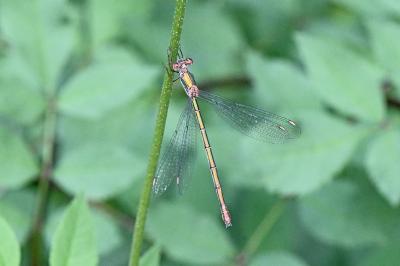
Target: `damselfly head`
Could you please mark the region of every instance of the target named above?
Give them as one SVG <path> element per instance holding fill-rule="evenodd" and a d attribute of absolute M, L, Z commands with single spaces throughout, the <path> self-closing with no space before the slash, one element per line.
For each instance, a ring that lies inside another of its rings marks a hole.
<path fill-rule="evenodd" d="M 193 60 L 190 58 L 185 58 L 183 59 L 178 59 L 177 62 L 172 65 L 173 70 L 175 71 L 179 71 L 179 70 L 187 68 L 188 66 L 193 64 Z"/>
<path fill-rule="evenodd" d="M 174 63 L 172 66 L 173 70 L 175 71 L 179 71 L 180 67 L 181 66 L 177 63 Z"/>

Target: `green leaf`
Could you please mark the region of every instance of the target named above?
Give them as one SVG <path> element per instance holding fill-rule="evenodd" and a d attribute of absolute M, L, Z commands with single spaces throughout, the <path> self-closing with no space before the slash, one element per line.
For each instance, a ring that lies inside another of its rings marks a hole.
<path fill-rule="evenodd" d="M 386 21 L 374 21 L 368 24 L 372 42 L 372 47 L 376 58 L 386 70 L 389 76 L 396 84 L 397 94 L 400 98 L 400 70 L 400 47 L 396 44 L 400 42 L 400 24 Z"/>
<path fill-rule="evenodd" d="M 192 18 L 185 21 L 181 46 L 184 56 L 190 57 L 194 60 L 193 71 L 198 80 L 202 80 L 204 76 L 217 79 L 227 75 L 237 74 L 241 67 L 236 55 L 243 48 L 243 38 L 233 20 L 226 13 L 222 5 L 214 1 L 199 4 L 193 1 L 191 8 L 186 10 L 186 17 Z M 167 51 L 170 29 L 168 26 L 170 22 L 170 18 L 165 16 L 166 10 L 173 9 L 173 3 L 169 2 L 163 2 L 156 6 L 151 18 L 145 21 L 141 20 L 134 20 L 128 29 L 127 34 L 140 49 L 157 63 L 162 62 L 167 63 Z M 209 62 L 223 62 L 223 64 L 214 64 Z M 210 32 L 212 27 L 212 38 L 210 38 Z M 142 28 L 146 28 L 145 32 Z"/>
<path fill-rule="evenodd" d="M 241 50 L 243 46 L 242 37 L 237 27 L 231 19 L 223 11 L 225 10 L 221 6 L 214 2 L 197 4 L 193 1 L 192 7 L 187 10 L 187 17 L 192 18 L 185 21 L 185 29 L 182 34 L 182 45 L 185 55 L 194 59 L 193 72 L 199 81 L 205 76 L 209 78 L 217 78 L 238 73 L 241 68 L 235 55 Z M 223 64 L 215 64 L 211 62 L 223 62 Z M 210 38 L 210 29 L 212 29 L 212 38 Z"/>
<path fill-rule="evenodd" d="M 5 55 L 5 56 L 1 58 L 0 63 L 1 71 L 0 76 L 5 79 L 10 78 L 16 78 L 30 89 L 39 91 L 40 87 L 36 76 L 31 70 L 29 66 L 23 57 L 24 56 L 20 54 L 14 49 L 9 49 Z"/>
<path fill-rule="evenodd" d="M 372 250 L 371 252 L 367 254 L 366 258 L 362 259 L 362 263 L 359 264 L 359 266 L 393 266 L 397 265 L 400 260 L 400 254 L 398 248 L 398 243 L 393 243 L 390 245 L 386 246 Z"/>
<path fill-rule="evenodd" d="M 400 3 L 396 0 L 372 0 L 368 1 L 358 0 L 335 0 L 333 1 L 341 4 L 357 12 L 361 15 L 369 18 L 372 16 L 382 17 L 386 15 L 400 15 Z"/>
<path fill-rule="evenodd" d="M 142 155 L 148 153 L 148 148 L 151 144 L 151 134 L 143 134 L 143 132 L 152 132 L 154 124 L 148 122 L 154 119 L 155 108 L 147 100 L 141 97 L 137 99 L 132 99 L 127 103 L 107 113 L 98 120 L 90 120 L 67 116 L 61 117 L 59 125 L 60 138 L 63 145 L 63 153 L 80 147 L 86 144 L 101 145 L 107 145 L 126 146 L 133 147 L 132 152 L 138 155 L 147 161 L 147 157 Z M 141 140 L 139 143 L 137 139 Z"/>
<path fill-rule="evenodd" d="M 60 161 L 55 171 L 55 181 L 64 189 L 72 194 L 85 193 L 88 198 L 97 200 L 111 197 L 126 189 L 134 181 L 133 177 L 138 177 L 137 173 L 144 173 L 144 166 L 141 160 L 132 155 L 124 148 L 114 146 L 100 145 L 87 145 L 69 152 L 62 156 Z"/>
<path fill-rule="evenodd" d="M 152 247 L 140 258 L 139 266 L 159 266 L 160 264 L 160 255 L 161 257 L 160 251 L 161 251 L 159 246 L 156 245 Z"/>
<path fill-rule="evenodd" d="M 17 55 L 11 54 L 6 57 L 5 59 L 0 61 L 0 115 L 21 124 L 29 124 L 36 121 L 44 110 L 44 102 L 42 97 L 37 90 L 37 85 L 34 80 L 25 68 L 26 67 Z M 21 108 L 22 105 L 25 108 Z"/>
<path fill-rule="evenodd" d="M 61 222 L 58 226 L 55 233 L 50 252 L 50 266 L 86 266 L 97 265 L 98 261 L 94 229 L 91 215 L 87 205 L 83 197 L 77 197 L 70 205 L 65 212 Z"/>
<path fill-rule="evenodd" d="M 211 218 L 204 216 L 192 209 L 184 205 L 173 204 L 169 203 L 158 204 L 156 208 L 150 211 L 147 230 L 152 239 L 159 243 L 168 255 L 177 260 L 187 263 L 203 264 L 208 265 L 213 265 L 225 262 L 233 255 L 233 248 L 227 237 L 225 229 L 223 229 L 222 222 L 218 225 Z"/>
<path fill-rule="evenodd" d="M 374 244 L 382 244 L 386 242 L 388 238 L 385 231 L 390 223 L 387 221 L 393 220 L 393 215 L 387 219 L 388 209 L 384 202 L 374 195 L 373 191 L 363 189 L 362 187 L 347 181 L 335 181 L 316 192 L 303 198 L 300 203 L 300 211 L 301 217 L 306 228 L 316 237 L 322 241 L 332 244 L 341 245 L 352 248 Z M 357 175 L 352 173 L 351 176 Z"/>
<path fill-rule="evenodd" d="M 10 192 L 1 196 L 0 205 L 0 213 L 4 218 L 12 227 L 15 232 L 20 243 L 24 243 L 25 242 L 30 231 L 33 216 L 33 212 L 34 204 L 27 204 L 27 202 L 33 203 L 36 199 L 35 195 L 32 191 L 26 190 L 19 190 L 17 191 Z"/>
<path fill-rule="evenodd" d="M 300 2 L 295 0 L 273 1 L 261 1 L 253 0 L 244 2 L 239 0 L 231 0 L 228 2 L 237 2 L 236 12 L 232 12 L 236 15 L 235 23 L 240 23 L 239 28 L 241 28 L 252 47 L 256 47 L 260 51 L 268 51 L 269 54 L 283 54 L 287 53 L 289 49 L 292 49 L 293 44 L 291 36 L 292 32 L 296 29 L 296 23 L 292 23 L 299 17 L 305 16 L 310 17 L 310 11 L 315 12 L 320 14 L 319 8 L 311 1 Z M 301 9 L 306 10 L 307 14 L 301 14 Z"/>
<path fill-rule="evenodd" d="M 107 216 L 103 213 L 95 209 L 92 209 L 93 217 L 93 224 L 95 231 L 97 249 L 100 255 L 106 254 L 110 252 L 116 248 L 122 243 L 122 239 L 119 231 L 117 226 L 111 218 Z M 48 246 L 52 246 L 52 237 L 55 231 L 62 218 L 62 215 L 65 210 L 63 207 L 63 209 L 59 209 L 51 213 L 51 215 L 45 229 L 46 243 L 47 241 Z"/>
<path fill-rule="evenodd" d="M 111 251 L 119 246 L 122 242 L 122 238 L 118 227 L 115 220 L 111 217 L 105 213 L 95 209 L 94 208 L 93 213 L 95 230 L 97 242 L 97 249 L 99 252 L 99 254 L 105 254 Z"/>
<path fill-rule="evenodd" d="M 90 118 L 95 119 L 99 118 L 109 111 L 127 102 L 137 96 L 147 88 L 159 72 L 156 68 L 140 64 L 141 63 L 131 64 L 123 64 L 110 63 L 108 64 L 102 64 L 94 65 L 79 74 L 68 83 L 60 97 L 59 107 L 66 114 L 84 118 Z"/>
<path fill-rule="evenodd" d="M 302 34 L 297 35 L 297 42 L 304 62 L 313 84 L 313 88 L 322 98 L 326 102 L 339 111 L 365 121 L 372 122 L 376 122 L 382 120 L 385 114 L 385 109 L 383 93 L 381 92 L 380 85 L 384 78 L 383 72 L 376 66 L 359 55 L 346 48 L 323 39 Z"/>
<path fill-rule="evenodd" d="M 18 242 L 16 237 L 14 233 L 11 228 L 4 219 L 0 215 L 0 234 L 1 238 L 0 249 L 0 266 L 20 266 L 20 250 Z"/>
<path fill-rule="evenodd" d="M 132 22 L 128 30 L 125 34 L 130 38 L 133 43 L 146 55 L 155 62 L 160 62 L 167 63 L 167 53 L 166 48 L 170 44 L 168 43 L 169 39 L 170 29 L 165 23 L 158 23 L 153 19 L 147 20 L 145 21 L 140 19 Z M 142 28 L 146 28 L 145 32 Z"/>
<path fill-rule="evenodd" d="M 128 265 L 129 260 L 129 256 L 131 241 L 131 235 L 127 234 L 125 234 L 125 238 L 122 244 L 111 252 L 108 253 L 101 256 L 101 259 L 99 263 L 99 266 L 124 266 Z"/>
<path fill-rule="evenodd" d="M 34 122 L 44 110 L 44 103 L 42 99 L 39 94 L 35 91 L 31 89 L 22 82 L 14 77 L 7 80 L 0 78 L 0 112 L 1 116 L 6 117 L 11 120 L 15 121 L 22 124 L 28 124 Z M 21 108 L 22 105 L 25 108 Z"/>
<path fill-rule="evenodd" d="M 0 185 L 3 189 L 18 188 L 22 186 L 34 178 L 38 173 L 38 167 L 36 164 L 34 156 L 25 144 L 16 133 L 12 134 L 4 128 L 0 126 Z"/>
<path fill-rule="evenodd" d="M 137 0 L 133 1 L 127 0 L 120 0 L 115 2 L 111 2 L 106 0 L 90 0 L 88 6 L 90 9 L 90 29 L 94 49 L 101 47 L 104 43 L 112 41 L 112 39 L 121 35 L 123 27 L 126 22 L 127 18 L 133 18 L 138 19 L 138 17 L 148 16 L 150 8 L 155 4 L 149 1 Z"/>
<path fill-rule="evenodd" d="M 234 200 L 229 202 L 235 202 L 235 204 L 229 205 L 234 221 L 233 228 L 235 230 L 231 236 L 235 239 L 235 243 L 239 246 L 245 245 L 248 238 L 243 238 L 242 235 L 251 236 L 256 229 L 270 212 L 274 205 L 276 205 L 281 200 L 267 192 L 263 188 L 253 189 L 241 189 L 231 192 L 224 187 L 225 191 L 225 194 L 233 194 Z M 297 247 L 296 241 L 290 241 L 301 237 L 301 233 L 299 230 L 299 223 L 295 209 L 295 205 L 289 202 L 284 208 L 277 221 L 267 235 L 262 241 L 259 246 L 258 251 L 267 250 L 291 250 Z"/>
<path fill-rule="evenodd" d="M 300 114 L 300 124 L 302 128 L 302 133 L 299 138 L 288 143 L 282 144 L 265 144 L 246 138 L 242 138 L 240 152 L 237 156 L 236 160 L 243 161 L 247 158 L 252 158 L 252 162 L 241 165 L 240 169 L 236 169 L 230 173 L 236 184 L 243 184 L 252 183 L 256 186 L 263 186 L 270 191 L 286 195 L 301 195 L 306 194 L 320 187 L 333 178 L 335 174 L 342 170 L 351 157 L 360 140 L 365 136 L 367 131 L 365 128 L 353 126 L 347 123 L 322 113 L 316 113 L 309 112 Z"/>
<path fill-rule="evenodd" d="M 390 130 L 392 131 L 382 132 L 370 145 L 367 153 L 366 166 L 373 182 L 384 197 L 394 206 L 398 205 L 400 201 L 400 181 L 399 177 L 400 169 L 400 133 L 396 130 Z"/>
<path fill-rule="evenodd" d="M 400 48 L 395 43 L 400 41 L 400 27 L 398 23 L 391 22 L 387 21 L 374 20 L 368 24 L 369 31 L 371 37 L 373 50 L 376 57 L 382 65 L 390 71 L 390 72 L 398 70 L 400 66 Z"/>
<path fill-rule="evenodd" d="M 268 252 L 264 254 L 258 256 L 254 259 L 251 261 L 250 266 L 263 266 L 267 265 L 286 266 L 306 266 L 307 264 L 301 260 L 301 259 L 294 255 L 290 253 L 283 251 L 274 251 L 272 252 Z"/>
<path fill-rule="evenodd" d="M 94 55 L 94 61 L 101 65 L 114 64 L 145 64 L 141 62 L 141 55 L 125 48 L 123 46 L 115 44 L 107 44 L 100 47 Z"/>
<path fill-rule="evenodd" d="M 365 33 L 359 31 L 360 23 L 358 20 L 356 20 L 353 14 L 349 14 L 342 10 L 338 12 L 339 14 L 338 18 L 332 18 L 322 19 L 322 21 L 318 21 L 313 23 L 310 28 L 308 28 L 306 32 L 312 36 L 316 36 L 329 42 L 340 43 L 345 46 L 350 48 L 355 51 L 362 52 L 366 54 L 370 54 L 370 47 L 368 42 L 366 42 Z M 331 23 L 333 19 L 337 23 Z"/>
<path fill-rule="evenodd" d="M 296 67 L 288 61 L 278 60 L 272 60 L 268 61 L 263 59 L 261 55 L 253 52 L 248 54 L 247 59 L 247 72 L 253 81 L 253 85 L 255 88 L 254 99 L 263 104 L 269 108 L 276 109 L 283 109 L 287 110 L 296 109 L 312 109 L 321 108 L 321 103 L 315 93 L 311 88 L 311 83 L 307 77 Z M 297 97 L 301 94 L 301 98 Z"/>
<path fill-rule="evenodd" d="M 63 67 L 72 49 L 74 36 L 72 27 L 61 19 L 66 16 L 67 6 L 67 1 L 61 0 L 39 0 L 31 1 L 18 0 L 14 1 L 3 1 L 2 6 L 2 16 L 0 16 L 4 32 L 6 37 L 24 58 L 32 71 L 37 77 L 42 89 L 51 90 L 55 89 Z"/>

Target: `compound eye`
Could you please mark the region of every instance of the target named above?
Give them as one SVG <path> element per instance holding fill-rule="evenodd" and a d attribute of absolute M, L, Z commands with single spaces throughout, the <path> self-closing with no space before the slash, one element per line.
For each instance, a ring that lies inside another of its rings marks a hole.
<path fill-rule="evenodd" d="M 193 60 L 191 58 L 187 58 L 186 60 L 186 64 L 190 65 L 193 64 Z"/>
<path fill-rule="evenodd" d="M 172 67 L 174 71 L 178 71 L 179 69 L 179 64 L 175 63 L 172 65 Z"/>

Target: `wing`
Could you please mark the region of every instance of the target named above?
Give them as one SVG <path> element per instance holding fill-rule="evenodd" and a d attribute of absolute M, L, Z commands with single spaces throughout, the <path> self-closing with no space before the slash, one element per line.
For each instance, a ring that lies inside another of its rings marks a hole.
<path fill-rule="evenodd" d="M 182 193 L 186 186 L 191 175 L 191 164 L 194 160 L 196 151 L 196 132 L 197 132 L 194 114 L 190 100 L 180 117 L 175 131 L 167 147 L 163 152 L 153 181 L 153 194 L 157 196 L 161 195 L 168 187 L 172 182 L 175 179 L 180 193 Z"/>
<path fill-rule="evenodd" d="M 235 128 L 244 134 L 258 140 L 266 142 L 277 143 L 282 143 L 290 139 L 296 138 L 300 135 L 301 131 L 300 127 L 294 121 L 257 108 L 233 102 L 217 95 L 204 91 L 200 91 L 199 98 L 211 104 L 221 116 L 231 124 Z"/>

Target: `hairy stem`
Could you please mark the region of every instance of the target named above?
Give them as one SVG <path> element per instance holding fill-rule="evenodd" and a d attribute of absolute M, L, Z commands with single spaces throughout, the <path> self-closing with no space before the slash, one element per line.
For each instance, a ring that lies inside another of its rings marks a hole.
<path fill-rule="evenodd" d="M 134 227 L 132 244 L 131 246 L 130 259 L 129 266 L 137 266 L 139 263 L 143 238 L 145 223 L 151 196 L 152 184 L 158 162 L 164 131 L 172 88 L 173 74 L 171 71 L 166 71 L 162 87 L 156 124 L 148 165 L 147 172 L 139 204 Z M 171 55 L 171 59 L 175 61 L 177 56 L 186 4 L 186 0 L 176 0 L 176 5 L 171 34 L 170 45 L 169 47 Z"/>

